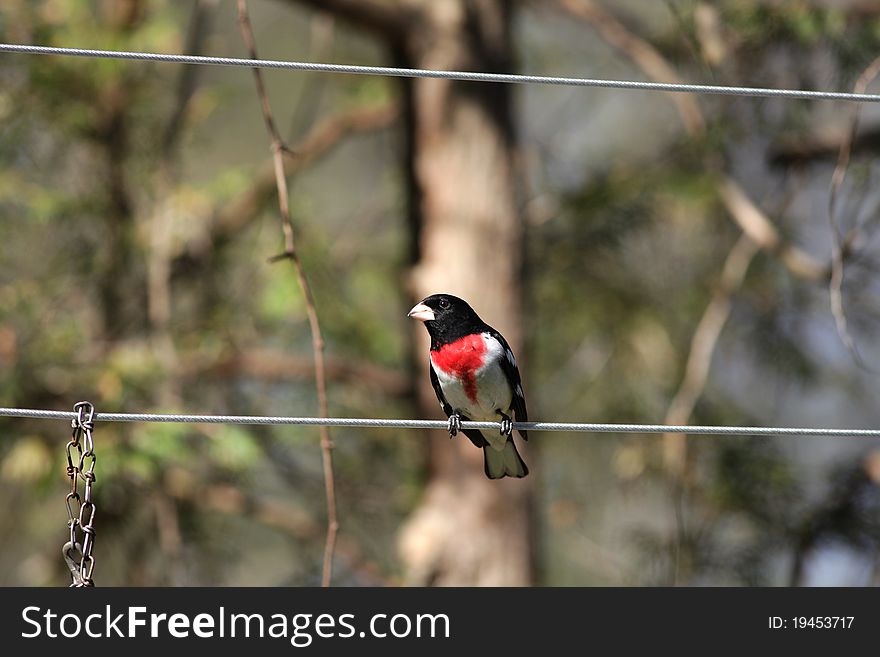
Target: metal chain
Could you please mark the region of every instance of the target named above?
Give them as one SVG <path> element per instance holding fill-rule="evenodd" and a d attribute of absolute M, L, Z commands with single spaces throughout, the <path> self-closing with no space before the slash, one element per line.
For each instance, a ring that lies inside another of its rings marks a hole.
<path fill-rule="evenodd" d="M 94 520 L 96 507 L 92 498 L 92 487 L 96 479 L 94 472 L 96 460 L 93 438 L 95 408 L 90 402 L 84 401 L 74 405 L 75 416 L 71 424 L 73 429 L 71 438 L 66 447 L 67 461 L 67 474 L 70 479 L 70 490 L 66 497 L 65 502 L 68 514 L 68 540 L 61 549 L 72 578 L 71 587 L 90 587 L 95 586 L 92 577 L 95 561 L 92 555 L 95 537 Z M 79 492 L 79 480 L 84 481 L 83 496 Z"/>

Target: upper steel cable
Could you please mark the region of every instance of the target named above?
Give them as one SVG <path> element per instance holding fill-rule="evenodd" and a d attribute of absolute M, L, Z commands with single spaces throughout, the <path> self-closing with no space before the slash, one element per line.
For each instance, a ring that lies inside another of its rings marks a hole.
<path fill-rule="evenodd" d="M 0 44 L 0 52 L 161 62 L 174 63 L 276 69 L 346 74 L 417 78 L 436 78 L 466 81 L 517 84 L 535 84 L 705 94 L 819 100 L 839 100 L 861 102 L 880 102 L 879 94 L 729 86 L 598 79 L 481 72 L 450 71 L 374 66 L 349 65 L 273 60 L 105 50 L 10 44 Z"/>

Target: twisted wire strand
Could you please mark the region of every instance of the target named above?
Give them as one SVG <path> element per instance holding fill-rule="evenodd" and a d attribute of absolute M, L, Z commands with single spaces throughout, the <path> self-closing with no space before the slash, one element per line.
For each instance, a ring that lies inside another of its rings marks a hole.
<path fill-rule="evenodd" d="M 833 437 L 848 438 L 880 438 L 880 429 L 861 429 L 691 425 L 536 422 L 513 422 L 513 429 L 534 431 L 589 433 L 679 433 L 697 435 Z M 447 429 L 447 422 L 442 420 L 369 418 L 328 418 L 306 417 L 173 414 L 143 413 L 95 413 L 94 422 L 121 422 L 262 425 L 293 425 L 413 429 Z M 0 416 L 35 419 L 74 420 L 77 414 L 73 412 L 36 409 L 0 408 Z M 500 429 L 500 422 L 461 421 L 462 429 Z"/>
<path fill-rule="evenodd" d="M 818 100 L 838 100 L 860 102 L 880 102 L 879 94 L 753 87 L 671 83 L 533 75 L 462 71 L 429 70 L 425 69 L 352 65 L 225 57 L 122 51 L 12 44 L 0 44 L 0 52 L 37 55 L 48 55 L 189 64 L 290 70 L 316 72 L 393 77 L 450 79 L 464 81 L 518 84 L 534 84 L 704 94 Z"/>

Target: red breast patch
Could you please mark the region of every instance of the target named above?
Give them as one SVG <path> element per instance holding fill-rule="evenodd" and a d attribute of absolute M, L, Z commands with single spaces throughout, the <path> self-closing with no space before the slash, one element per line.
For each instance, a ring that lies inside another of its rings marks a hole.
<path fill-rule="evenodd" d="M 475 402 L 477 401 L 477 393 L 475 381 L 475 371 L 482 367 L 486 348 L 485 342 L 481 334 L 466 336 L 446 345 L 435 351 L 431 351 L 430 356 L 434 366 L 449 375 L 454 376 L 460 380 L 469 399 Z"/>

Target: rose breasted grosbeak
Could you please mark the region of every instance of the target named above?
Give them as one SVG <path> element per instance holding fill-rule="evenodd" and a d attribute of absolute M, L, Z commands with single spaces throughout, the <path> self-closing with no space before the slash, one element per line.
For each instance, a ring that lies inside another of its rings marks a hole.
<path fill-rule="evenodd" d="M 486 324 L 464 300 L 448 294 L 435 294 L 424 299 L 411 309 L 408 316 L 423 322 L 431 338 L 430 355 L 430 379 L 442 408 L 449 419 L 448 431 L 453 438 L 460 429 L 460 421 L 502 421 L 501 433 L 466 428 L 463 432 L 477 447 L 483 447 L 485 473 L 490 479 L 527 476 L 528 469 L 516 449 L 512 436 L 511 414 L 520 422 L 527 421 L 526 405 L 515 357 L 507 342 L 499 332 Z M 522 438 L 528 440 L 527 431 L 520 431 Z"/>

